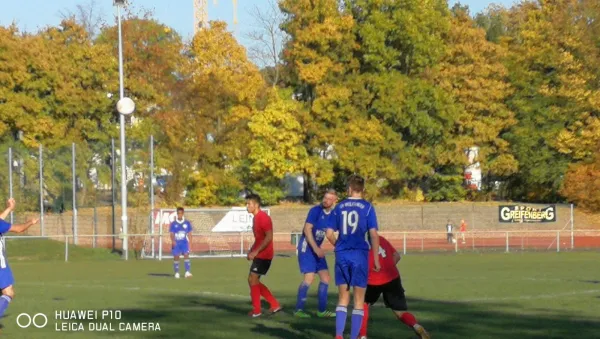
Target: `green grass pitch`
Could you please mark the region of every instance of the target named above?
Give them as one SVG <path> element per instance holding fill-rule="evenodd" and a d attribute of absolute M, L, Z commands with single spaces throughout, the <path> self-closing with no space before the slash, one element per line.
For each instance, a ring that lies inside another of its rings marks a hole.
<path fill-rule="evenodd" d="M 2 320 L 1 334 L 8 338 L 311 338 L 334 338 L 335 319 L 297 319 L 291 315 L 295 302 L 296 289 L 301 280 L 295 257 L 276 257 L 268 276 L 264 280 L 286 309 L 283 313 L 259 319 L 249 319 L 246 315 L 250 308 L 246 278 L 249 266 L 245 259 L 200 259 L 192 261 L 193 279 L 172 279 L 172 261 L 168 260 L 160 262 L 135 260 L 124 262 L 103 250 L 70 249 L 70 262 L 64 263 L 63 245 L 49 241 L 8 240 L 8 259 L 16 279 L 16 297 Z M 433 338 L 541 338 L 600 338 L 600 252 L 565 253 L 546 253 L 406 255 L 399 264 L 411 311 L 430 332 Z M 393 318 L 389 310 L 380 305 L 373 310 L 368 338 L 415 338 L 414 334 Z M 121 320 L 64 321 L 84 324 L 85 332 L 56 331 L 63 321 L 55 321 L 55 312 L 64 310 L 97 310 L 100 319 L 102 310 L 120 310 Z M 44 313 L 50 318 L 45 328 L 18 328 L 15 317 L 24 312 L 31 314 Z M 122 332 L 119 323 L 137 323 L 142 322 L 159 323 L 160 332 Z M 110 324 L 114 331 L 89 332 L 89 322 Z M 309 293 L 308 312 L 316 309 L 316 283 Z M 335 309 L 336 293 L 333 285 L 330 289 L 330 309 Z"/>

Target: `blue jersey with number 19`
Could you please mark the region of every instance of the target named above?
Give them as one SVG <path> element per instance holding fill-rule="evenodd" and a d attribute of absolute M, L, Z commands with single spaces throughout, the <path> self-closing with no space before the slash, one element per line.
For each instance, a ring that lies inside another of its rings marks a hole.
<path fill-rule="evenodd" d="M 365 200 L 360 198 L 348 198 L 337 205 L 333 212 L 332 223 L 327 227 L 339 232 L 337 241 L 335 247 L 335 252 L 354 250 L 364 250 L 369 251 L 370 245 L 367 239 L 367 233 L 372 229 L 378 230 L 378 224 L 376 214 L 372 204 Z"/>

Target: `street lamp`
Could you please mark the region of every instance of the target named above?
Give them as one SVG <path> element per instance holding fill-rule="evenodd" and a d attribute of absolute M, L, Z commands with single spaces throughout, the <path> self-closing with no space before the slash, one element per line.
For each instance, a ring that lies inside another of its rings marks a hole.
<path fill-rule="evenodd" d="M 127 6 L 127 0 L 113 0 L 113 5 L 117 6 L 118 26 L 118 42 L 119 64 L 119 79 L 120 99 L 117 104 L 117 110 L 120 114 L 120 145 L 121 167 L 121 195 L 122 221 L 123 247 L 124 260 L 128 260 L 128 240 L 127 236 L 128 232 L 127 201 L 126 153 L 125 132 L 125 116 L 134 113 L 135 105 L 132 99 L 124 97 L 123 62 L 121 16 L 121 7 Z"/>

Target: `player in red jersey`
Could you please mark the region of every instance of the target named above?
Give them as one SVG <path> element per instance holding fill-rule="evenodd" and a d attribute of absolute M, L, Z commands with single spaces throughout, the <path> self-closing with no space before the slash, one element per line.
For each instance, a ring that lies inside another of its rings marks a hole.
<path fill-rule="evenodd" d="M 426 330 L 419 324 L 412 313 L 406 312 L 408 308 L 399 272 L 396 266 L 401 259 L 400 255 L 392 245 L 385 238 L 380 235 L 379 238 L 380 243 L 379 250 L 379 260 L 381 268 L 378 272 L 373 270 L 374 262 L 373 250 L 369 252 L 369 270 L 368 283 L 365 298 L 364 316 L 360 333 L 360 339 L 367 339 L 367 325 L 369 313 L 369 309 L 368 305 L 373 305 L 379 298 L 382 293 L 383 295 L 385 306 L 391 309 L 399 320 L 415 331 L 419 335 L 421 339 L 429 339 L 430 337 Z"/>
<path fill-rule="evenodd" d="M 248 282 L 250 287 L 250 292 L 253 309 L 249 314 L 251 317 L 255 318 L 262 315 L 261 306 L 261 296 L 265 298 L 270 304 L 270 312 L 274 313 L 278 312 L 282 309 L 279 303 L 264 284 L 260 283 L 260 276 L 266 275 L 270 267 L 274 255 L 273 242 L 273 229 L 271 217 L 260 209 L 261 203 L 260 195 L 251 194 L 246 197 L 247 203 L 247 211 L 253 215 L 253 230 L 255 241 L 247 257 L 247 259 L 252 261 L 248 278 Z"/>

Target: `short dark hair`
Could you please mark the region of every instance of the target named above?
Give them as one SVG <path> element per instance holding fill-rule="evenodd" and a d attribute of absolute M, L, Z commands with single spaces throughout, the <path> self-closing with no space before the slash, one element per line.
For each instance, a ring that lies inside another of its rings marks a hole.
<path fill-rule="evenodd" d="M 260 207 L 261 205 L 261 199 L 259 195 L 254 193 L 251 193 L 247 195 L 246 198 L 247 201 L 252 201 L 256 202 Z"/>
<path fill-rule="evenodd" d="M 355 192 L 361 192 L 364 190 L 365 184 L 365 179 L 359 175 L 355 174 L 348 176 L 347 183 L 348 187 L 349 187 Z"/>
<path fill-rule="evenodd" d="M 328 188 L 324 191 L 323 196 L 326 196 L 327 194 L 331 194 L 337 197 L 338 195 L 336 190 L 332 188 Z"/>
<path fill-rule="evenodd" d="M 184 208 L 182 207 L 177 207 L 177 212 L 182 211 L 180 212 L 184 212 Z"/>

